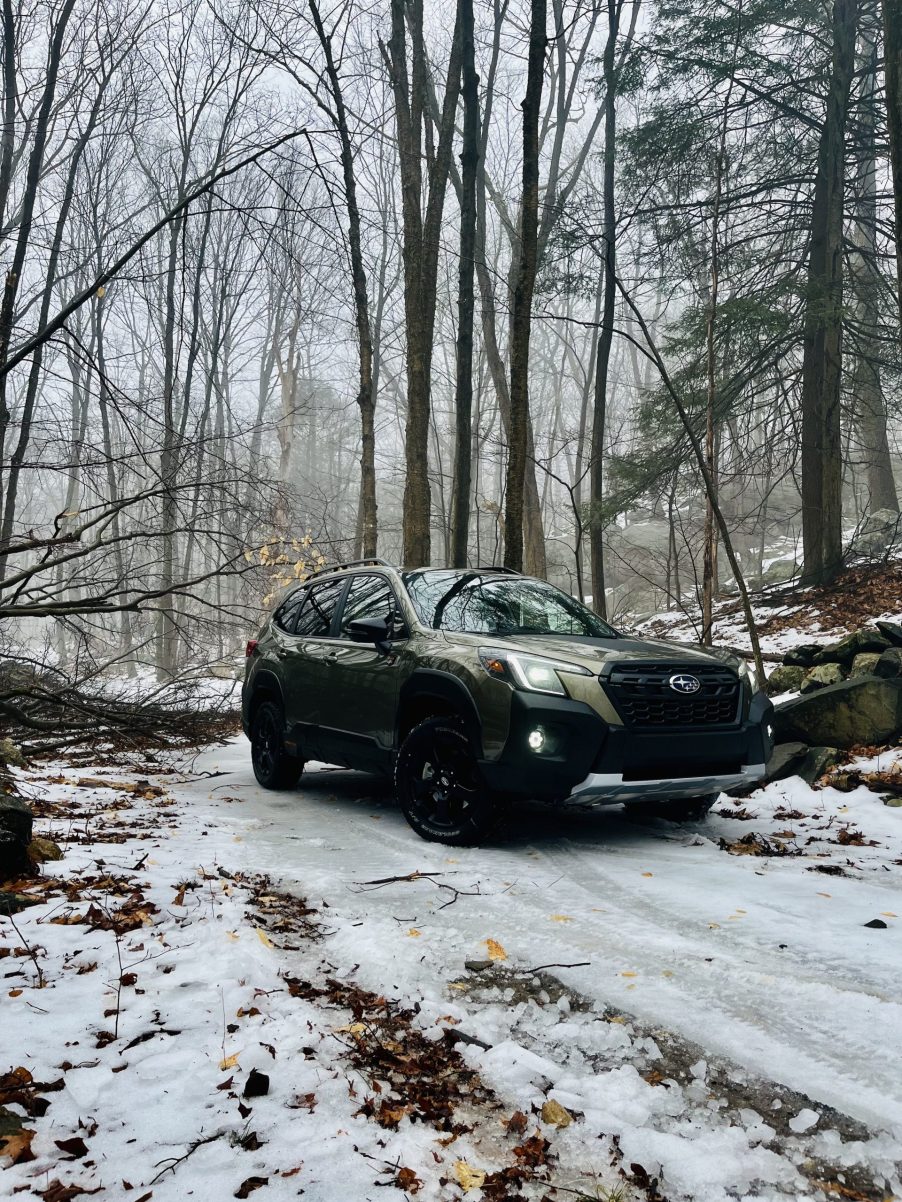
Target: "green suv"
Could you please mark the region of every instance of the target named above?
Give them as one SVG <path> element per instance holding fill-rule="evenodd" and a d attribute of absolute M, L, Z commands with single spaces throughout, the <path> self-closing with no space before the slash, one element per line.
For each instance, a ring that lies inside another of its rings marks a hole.
<path fill-rule="evenodd" d="M 704 815 L 718 793 L 761 779 L 772 748 L 771 705 L 747 664 L 729 652 L 626 637 L 567 594 L 545 582 L 498 568 L 401 570 L 375 558 L 317 572 L 286 595 L 254 641 L 248 643 L 242 709 L 256 779 L 268 789 L 295 786 L 306 761 L 313 760 L 394 776 L 398 800 L 410 825 L 422 838 L 450 844 L 475 844 L 493 832 L 512 799 L 538 799 L 566 805 L 626 803 L 677 819 Z"/>

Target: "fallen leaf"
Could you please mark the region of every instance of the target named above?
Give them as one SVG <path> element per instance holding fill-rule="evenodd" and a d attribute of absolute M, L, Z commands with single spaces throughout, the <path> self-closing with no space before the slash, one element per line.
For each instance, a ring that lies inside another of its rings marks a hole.
<path fill-rule="evenodd" d="M 899 916 L 893 912 L 885 911 L 886 912 L 881 912 L 882 916 L 887 917 L 891 917 L 895 918 Z"/>
<path fill-rule="evenodd" d="M 818 896 L 826 898 L 831 898 L 832 894 L 825 892 L 818 892 L 817 895 Z"/>
<path fill-rule="evenodd" d="M 227 937 L 232 941 L 237 941 L 241 938 L 236 932 L 232 931 L 226 931 Z"/>
<path fill-rule="evenodd" d="M 239 1061 L 239 1054 L 234 1054 L 221 1059 L 219 1066 L 220 1071 L 224 1071 L 236 1067 Z"/>
<path fill-rule="evenodd" d="M 452 1170 L 454 1177 L 465 1192 L 481 1188 L 485 1181 L 486 1174 L 481 1170 L 474 1168 L 464 1161 L 460 1160 L 454 1163 Z"/>
<path fill-rule="evenodd" d="M 261 943 L 266 947 L 271 949 L 275 946 L 269 937 L 263 929 L 258 927 L 256 928 L 256 932 Z"/>
<path fill-rule="evenodd" d="M 654 876 L 652 872 L 643 872 L 641 875 L 646 878 L 650 878 Z"/>
<path fill-rule="evenodd" d="M 239 1199 L 246 1199 L 254 1191 L 268 1184 L 269 1177 L 251 1176 L 244 1181 L 233 1196 Z"/>
<path fill-rule="evenodd" d="M 549 917 L 552 921 L 560 923 L 568 923 L 572 922 L 572 917 L 564 914 L 553 914 Z"/>
<path fill-rule="evenodd" d="M 573 1122 L 573 1116 L 560 1103 L 553 1099 L 547 1099 L 543 1104 L 541 1110 L 541 1117 L 543 1122 L 551 1124 L 560 1129 L 567 1127 Z"/>
<path fill-rule="evenodd" d="M 414 928 L 410 928 L 406 934 L 410 937 L 419 937 L 422 933 L 420 929 Z"/>
<path fill-rule="evenodd" d="M 484 941 L 489 959 L 495 961 L 502 961 L 507 959 L 507 954 L 503 946 L 494 939 L 489 938 Z"/>
<path fill-rule="evenodd" d="M 524 1133 L 526 1129 L 528 1120 L 526 1115 L 521 1111 L 517 1109 L 505 1123 L 506 1128 L 509 1133 L 519 1135 Z"/>
<path fill-rule="evenodd" d="M 414 1171 L 408 1167 L 400 1167 L 394 1180 L 398 1187 L 412 1194 L 417 1193 L 423 1184 Z"/>
<path fill-rule="evenodd" d="M 31 1150 L 31 1145 L 36 1133 L 33 1129 L 22 1128 L 10 1134 L 0 1137 L 0 1155 L 11 1157 L 11 1164 L 17 1164 L 23 1163 L 36 1159 Z"/>
<path fill-rule="evenodd" d="M 68 1139 L 54 1141 L 58 1148 L 75 1159 L 80 1159 L 87 1155 L 89 1149 L 81 1137 L 76 1136 Z"/>
<path fill-rule="evenodd" d="M 619 974 L 623 977 L 628 978 L 635 978 L 638 974 L 634 971 L 623 971 Z"/>
<path fill-rule="evenodd" d="M 15 998 L 19 996 L 23 993 L 23 989 L 13 989 L 8 992 L 8 997 Z"/>

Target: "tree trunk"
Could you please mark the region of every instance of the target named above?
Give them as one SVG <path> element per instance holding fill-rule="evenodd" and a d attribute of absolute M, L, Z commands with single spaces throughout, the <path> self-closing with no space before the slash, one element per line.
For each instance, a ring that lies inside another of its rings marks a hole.
<path fill-rule="evenodd" d="M 528 377 L 532 303 L 537 265 L 539 174 L 539 124 L 546 44 L 547 0 L 531 0 L 526 94 L 523 103 L 523 149 L 519 268 L 514 293 L 511 329 L 510 406 L 510 424 L 505 506 L 505 534 L 504 565 L 518 571 L 523 568 L 523 536 L 524 492 L 529 440 L 529 408 Z"/>
<path fill-rule="evenodd" d="M 882 0 L 887 120 L 890 144 L 895 212 L 895 233 L 897 280 L 897 297 L 900 319 L 902 323 L 902 0 Z"/>
<path fill-rule="evenodd" d="M 359 516 L 363 556 L 370 558 L 376 556 L 378 531 L 375 464 L 375 416 L 376 398 L 373 375 L 373 342 L 369 310 L 367 281 L 362 250 L 360 213 L 358 208 L 354 158 L 342 86 L 333 54 L 331 36 L 326 34 L 316 0 L 309 0 L 310 11 L 325 58 L 327 74 L 334 107 L 334 120 L 339 137 L 343 184 L 348 221 L 348 234 L 359 358 L 359 383 L 357 401 L 361 423 L 361 440 Z"/>
<path fill-rule="evenodd" d="M 857 193 L 851 241 L 855 249 L 850 255 L 850 277 L 854 298 L 853 312 L 855 365 L 853 379 L 853 394 L 858 416 L 859 452 L 864 461 L 868 508 L 872 513 L 882 509 L 898 512 L 899 506 L 888 441 L 886 408 L 882 391 L 879 365 L 881 352 L 878 334 L 880 315 L 878 304 L 879 288 L 878 248 L 876 240 L 877 206 L 876 141 L 875 137 L 877 48 L 874 30 L 869 26 L 862 30 L 862 47 L 859 58 L 859 73 L 863 77 L 862 98 L 859 121 L 859 165 L 856 173 Z"/>
<path fill-rule="evenodd" d="M 858 0 L 835 0 L 833 11 L 833 52 L 831 77 L 819 147 L 813 206 L 803 345 L 802 398 L 802 513 L 804 560 L 801 581 L 808 586 L 827 583 L 837 575 L 842 563 L 842 464 L 840 418 L 840 393 L 842 358 L 842 246 L 844 199 L 844 140 L 851 80 L 853 74 Z"/>
<path fill-rule="evenodd" d="M 602 319 L 596 362 L 593 421 L 590 448 L 590 551 L 593 606 L 602 617 L 606 617 L 606 605 L 603 544 L 604 530 L 601 514 L 603 499 L 605 436 L 609 367 L 613 338 L 616 292 L 616 222 L 615 199 L 616 109 L 616 79 L 615 59 L 621 7 L 620 0 L 608 0 L 608 34 L 603 57 L 605 128 L 603 191 L 604 284 Z"/>
<path fill-rule="evenodd" d="M 451 516 L 451 564 L 456 567 L 467 567 L 471 481 L 474 299 L 474 273 L 476 230 L 476 188 L 479 154 L 479 121 L 478 78 L 475 66 L 475 52 L 473 0 L 459 0 L 461 40 L 462 90 L 464 113 L 461 159 L 461 218 L 458 290 L 458 328 L 456 354 L 455 419 L 455 456 Z"/>

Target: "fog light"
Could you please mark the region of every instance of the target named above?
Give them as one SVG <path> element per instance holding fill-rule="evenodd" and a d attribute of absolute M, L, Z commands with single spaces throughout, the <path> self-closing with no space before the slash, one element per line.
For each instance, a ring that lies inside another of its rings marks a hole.
<path fill-rule="evenodd" d="M 537 752 L 541 750 L 545 743 L 545 732 L 540 726 L 529 732 L 528 739 L 528 744 L 531 749 Z"/>

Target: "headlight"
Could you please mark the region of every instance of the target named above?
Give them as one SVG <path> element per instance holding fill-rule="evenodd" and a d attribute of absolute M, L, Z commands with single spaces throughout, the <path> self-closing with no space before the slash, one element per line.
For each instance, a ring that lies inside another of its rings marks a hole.
<path fill-rule="evenodd" d="M 566 696 L 566 690 L 560 679 L 560 674 L 593 675 L 589 670 L 581 666 L 542 657 L 529 656 L 504 650 L 480 648 L 479 653 L 480 662 L 488 675 L 505 681 L 514 687 L 530 691 Z"/>
<path fill-rule="evenodd" d="M 745 677 L 748 681 L 750 690 L 752 694 L 756 693 L 760 687 L 758 676 L 755 668 L 743 660 L 740 664 L 739 671 L 740 678 Z"/>

